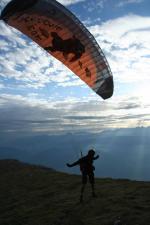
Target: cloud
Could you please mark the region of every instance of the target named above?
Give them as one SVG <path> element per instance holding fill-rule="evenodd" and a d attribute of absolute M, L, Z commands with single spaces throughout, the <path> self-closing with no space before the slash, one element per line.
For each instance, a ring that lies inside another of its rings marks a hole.
<path fill-rule="evenodd" d="M 102 10 L 104 7 L 104 2 L 105 4 L 106 0 L 96 0 L 94 1 L 87 1 L 85 5 L 83 6 L 86 10 L 86 11 L 90 12 L 90 13 L 95 11 L 96 10 Z"/>
<path fill-rule="evenodd" d="M 60 2 L 62 4 L 68 6 L 66 5 L 70 5 L 75 4 L 80 2 L 84 2 L 86 0 L 58 0 L 58 2 Z"/>
<path fill-rule="evenodd" d="M 9 0 L 1 0 L 0 5 L 0 11 L 11 1 Z"/>
<path fill-rule="evenodd" d="M 111 67 L 113 73 L 116 80 L 120 82 L 127 83 L 138 82 L 142 82 L 145 80 L 149 81 L 150 77 L 149 76 L 149 71 L 150 67 L 149 62 L 150 53 L 149 40 L 148 38 L 150 34 L 150 17 L 144 17 L 136 15 L 131 14 L 126 16 L 118 18 L 105 22 L 100 25 L 97 25 L 89 27 L 90 31 L 96 38 L 106 55 Z"/>
<path fill-rule="evenodd" d="M 36 89 L 44 87 L 48 83 L 54 82 L 60 86 L 72 86 L 81 85 L 82 83 L 79 78 L 75 78 L 74 74 L 60 62 L 49 55 L 45 52 L 41 48 L 24 36 L 21 33 L 10 27 L 8 28 L 2 21 L 0 24 L 0 29 L 2 30 L 1 39 L 2 48 L 1 49 L 1 53 L 0 57 L 1 65 L 0 75 L 8 80 L 14 78 L 12 79 L 18 80 L 25 83 L 21 83 L 25 86 L 23 87 L 31 87 Z"/>
<path fill-rule="evenodd" d="M 123 7 L 129 4 L 138 4 L 144 2 L 144 0 L 123 0 L 125 1 L 121 1 L 115 6 L 119 7 Z"/>
<path fill-rule="evenodd" d="M 0 59 L 1 63 L 0 72 L 1 77 L 3 77 L 3 81 L 7 79 L 8 83 L 13 80 L 17 81 L 18 87 L 23 88 L 32 88 L 37 89 L 42 88 L 52 83 L 56 85 L 64 87 L 75 86 L 80 86 L 84 83 L 77 77 L 75 77 L 73 73 L 61 63 L 45 52 L 29 39 L 21 33 L 13 28 L 8 26 L 1 21 L 0 26 L 1 34 L 0 39 L 0 43 L 2 47 L 1 50 Z M 74 4 L 84 0 L 70 1 L 64 0 L 66 1 L 60 1 L 64 5 Z M 11 0 L 2 0 L 0 4 L 1 9 Z M 2 85 L 6 85 L 6 81 Z"/>
<path fill-rule="evenodd" d="M 140 107 L 141 105 L 139 101 L 138 103 L 138 101 L 135 97 L 135 102 L 132 100 L 133 101 L 129 100 L 131 101 L 127 100 L 126 102 L 121 102 L 117 105 L 116 110 L 124 109 L 125 110 L 135 109 Z"/>

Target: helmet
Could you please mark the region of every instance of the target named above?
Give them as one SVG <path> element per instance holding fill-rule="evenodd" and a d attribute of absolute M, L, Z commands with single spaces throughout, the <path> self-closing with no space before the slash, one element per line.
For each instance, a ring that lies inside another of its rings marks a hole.
<path fill-rule="evenodd" d="M 94 155 L 95 153 L 94 149 L 90 149 L 88 152 L 88 155 Z"/>

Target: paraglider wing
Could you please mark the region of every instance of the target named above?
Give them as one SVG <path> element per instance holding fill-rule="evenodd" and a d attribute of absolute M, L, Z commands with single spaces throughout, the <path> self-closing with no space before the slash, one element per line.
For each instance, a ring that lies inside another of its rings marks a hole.
<path fill-rule="evenodd" d="M 101 49 L 94 38 L 91 34 L 79 20 L 68 10 L 62 5 L 54 0 L 12 0 L 3 10 L 1 14 L 1 18 L 8 24 L 13 27 L 19 30 L 28 36 L 39 45 L 49 53 L 59 60 L 78 76 L 90 87 L 99 95 L 104 99 L 111 97 L 113 93 L 113 79 L 112 74 L 107 61 Z"/>

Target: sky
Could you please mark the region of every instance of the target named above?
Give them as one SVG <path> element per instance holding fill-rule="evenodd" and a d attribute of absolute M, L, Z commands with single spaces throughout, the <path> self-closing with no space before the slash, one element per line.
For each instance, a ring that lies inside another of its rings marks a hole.
<path fill-rule="evenodd" d="M 114 95 L 109 99 L 103 100 L 97 95 L 82 81 L 61 63 L 49 55 L 32 41 L 27 37 L 18 31 L 0 21 L 0 128 L 1 145 L 0 151 L 2 151 L 2 147 L 8 147 L 8 141 L 12 148 L 14 141 L 20 138 L 30 137 L 32 142 L 32 137 L 70 134 L 83 133 L 100 134 L 103 132 L 111 132 L 114 136 L 116 131 L 127 129 L 135 132 L 139 128 L 146 129 L 150 127 L 150 109 L 149 92 L 150 77 L 149 73 L 150 69 L 150 65 L 149 61 L 150 57 L 150 0 L 58 0 L 61 3 L 74 13 L 93 35 L 103 51 L 110 66 L 113 75 L 114 83 Z M 0 11 L 10 1 L 8 0 L 0 0 Z M 97 143 L 91 141 L 87 146 L 95 146 Z M 145 143 L 141 139 L 141 143 L 143 150 L 145 147 Z"/>

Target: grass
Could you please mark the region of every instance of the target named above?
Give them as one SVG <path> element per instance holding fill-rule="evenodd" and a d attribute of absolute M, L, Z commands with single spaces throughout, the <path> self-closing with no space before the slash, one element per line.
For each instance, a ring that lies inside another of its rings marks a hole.
<path fill-rule="evenodd" d="M 81 177 L 77 175 L 71 175 L 55 171 L 51 169 L 39 166 L 36 166 L 23 163 L 16 160 L 0 160 L 0 225 L 113 225 L 116 217 L 120 216 L 122 218 L 123 224 L 130 225 L 150 225 L 150 182 L 142 182 L 118 179 L 116 180 L 108 178 L 102 179 L 96 179 L 96 190 L 98 197 L 93 199 L 91 195 L 90 185 L 87 185 L 84 198 L 84 202 L 80 205 L 79 199 L 81 184 Z"/>

